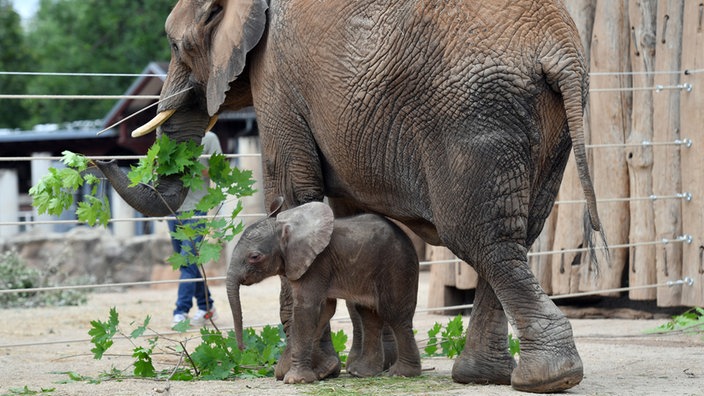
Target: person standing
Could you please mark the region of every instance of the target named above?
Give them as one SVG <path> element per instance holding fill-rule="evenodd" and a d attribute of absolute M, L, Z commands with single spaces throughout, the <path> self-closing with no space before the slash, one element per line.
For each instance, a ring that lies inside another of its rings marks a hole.
<path fill-rule="evenodd" d="M 173 314 L 172 327 L 188 319 L 188 314 L 193 306 L 193 301 L 195 298 L 198 309 L 190 320 L 190 324 L 194 326 L 202 326 L 210 319 L 215 320 L 217 316 L 211 295 L 204 281 L 195 282 L 179 283 L 176 304 Z M 180 267 L 180 279 L 190 279 L 203 278 L 198 263 L 188 261 L 189 252 L 195 254 L 195 248 L 202 239 L 202 235 L 189 240 L 179 240 L 171 236 L 172 245 L 176 253 L 185 256 L 189 265 Z M 183 212 L 194 211 L 194 216 L 202 216 L 207 213 L 196 210 L 196 206 L 206 194 L 210 181 L 207 169 L 208 163 L 208 158 L 200 158 L 201 163 L 207 167 L 203 172 L 203 178 L 204 184 L 202 189 L 190 189 L 184 201 L 176 213 L 176 217 Z M 217 136 L 212 131 L 207 131 L 202 138 L 203 155 L 222 154 L 222 149 Z M 169 230 L 173 233 L 180 224 L 184 225 L 197 223 L 199 219 L 195 218 L 182 220 L 174 219 L 168 221 Z"/>

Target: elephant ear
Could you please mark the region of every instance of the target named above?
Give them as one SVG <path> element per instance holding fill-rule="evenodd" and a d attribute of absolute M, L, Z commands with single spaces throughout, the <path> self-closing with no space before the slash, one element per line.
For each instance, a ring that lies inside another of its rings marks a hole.
<path fill-rule="evenodd" d="M 329 206 L 320 202 L 312 202 L 282 212 L 276 216 L 276 230 L 285 262 L 286 277 L 291 280 L 297 280 L 304 274 L 318 255 L 327 247 L 330 242 L 333 230 L 334 222 L 333 212 Z"/>
<path fill-rule="evenodd" d="M 268 217 L 274 217 L 280 212 L 282 208 L 284 203 L 284 198 L 281 196 L 279 196 L 274 199 L 270 205 L 268 215 Z"/>
<path fill-rule="evenodd" d="M 207 104 L 209 116 L 214 116 L 224 102 L 230 83 L 236 79 L 242 72 L 245 66 L 247 53 L 256 46 L 262 36 L 266 26 L 266 11 L 268 7 L 266 0 L 218 0 L 223 9 L 223 18 L 213 35 L 212 44 L 210 50 L 211 68 L 207 88 Z"/>

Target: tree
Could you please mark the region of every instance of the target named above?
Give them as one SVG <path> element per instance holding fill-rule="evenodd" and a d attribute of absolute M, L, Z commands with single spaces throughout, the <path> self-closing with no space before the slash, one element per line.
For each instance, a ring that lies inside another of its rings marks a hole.
<path fill-rule="evenodd" d="M 171 0 L 41 0 L 39 10 L 30 25 L 27 35 L 36 61 L 34 71 L 51 72 L 127 73 L 139 73 L 150 61 L 169 60 L 169 46 L 164 33 L 164 23 L 175 1 Z M 133 81 L 134 77 L 92 77 L 36 76 L 30 80 L 26 91 L 32 94 L 95 95 L 118 95 L 124 93 Z M 102 118 L 116 102 L 108 100 L 33 100 L 24 102 L 34 123 L 55 123 L 78 120 Z"/>
<path fill-rule="evenodd" d="M 0 71 L 17 71 L 26 70 L 30 62 L 30 56 L 26 45 L 19 15 L 12 6 L 9 0 L 0 0 L 0 49 Z M 26 125 L 27 113 L 20 100 L 2 99 L 0 103 L 0 128 L 19 128 Z M 6 75 L 0 75 L 0 94 L 25 94 L 27 79 L 20 76 Z"/>

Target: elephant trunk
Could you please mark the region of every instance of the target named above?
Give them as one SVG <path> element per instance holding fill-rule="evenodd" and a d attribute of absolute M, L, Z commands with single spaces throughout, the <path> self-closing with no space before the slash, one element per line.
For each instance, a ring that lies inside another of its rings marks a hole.
<path fill-rule="evenodd" d="M 240 350 L 244 350 L 245 346 L 243 340 L 243 323 L 240 293 L 240 284 L 238 280 L 234 279 L 227 279 L 227 293 L 229 302 L 232 312 L 234 325 L 234 329 L 238 346 Z"/>
<path fill-rule="evenodd" d="M 129 205 L 146 216 L 170 216 L 178 210 L 188 194 L 188 189 L 181 180 L 182 174 L 176 174 L 165 176 L 160 175 L 152 186 L 144 184 L 130 187 L 130 180 L 114 161 L 96 161 L 96 165 L 108 179 L 114 188 Z M 163 110 L 151 121 L 133 132 L 133 136 L 141 136 L 158 128 L 158 135 L 165 134 L 174 142 L 184 142 L 193 141 L 199 144 L 204 133 L 211 126 L 215 118 L 211 118 L 207 113 L 196 107 L 189 110 Z"/>
<path fill-rule="evenodd" d="M 129 205 L 146 216 L 165 216 L 170 215 L 177 211 L 185 199 L 189 189 L 184 187 L 179 175 L 173 175 L 161 177 L 155 183 L 155 187 L 144 184 L 139 184 L 133 187 L 129 187 L 130 181 L 126 174 L 119 168 L 115 160 L 109 161 L 95 161 L 96 165 L 108 179 L 115 190 Z"/>

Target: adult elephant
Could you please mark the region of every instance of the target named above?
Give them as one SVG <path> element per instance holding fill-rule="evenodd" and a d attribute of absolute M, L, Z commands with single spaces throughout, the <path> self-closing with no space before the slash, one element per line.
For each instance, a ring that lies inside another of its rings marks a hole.
<path fill-rule="evenodd" d="M 157 119 L 134 132 L 138 136 L 157 127 L 176 141 L 197 140 L 220 111 L 255 105 L 262 145 L 266 202 L 282 194 L 288 208 L 328 196 L 337 213 L 376 212 L 401 221 L 431 244 L 443 244 L 474 267 L 480 276 L 465 349 L 453 366 L 453 378 L 459 382 L 510 384 L 519 391 L 552 392 L 569 388 L 582 381 L 583 369 L 568 321 L 542 290 L 527 265 L 527 251 L 540 232 L 553 204 L 572 146 L 594 231 L 600 228 L 584 147 L 582 115 L 588 88 L 588 74 L 577 31 L 560 0 L 451 0 L 339 1 L 293 0 L 255 0 L 179 0 L 166 22 L 166 30 L 173 50 Z M 128 203 L 147 215 L 164 215 L 178 207 L 186 192 L 177 177 L 161 178 L 156 190 L 146 186 L 127 188 L 128 182 L 112 163 L 100 166 Z M 507 351 L 507 316 L 522 345 L 517 367 Z M 291 305 L 284 304 L 281 318 L 286 323 Z"/>

